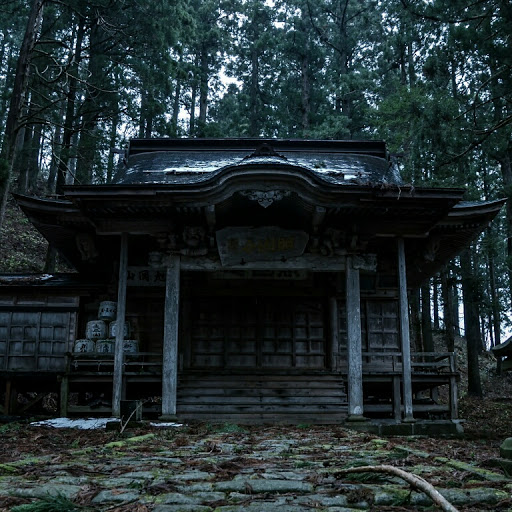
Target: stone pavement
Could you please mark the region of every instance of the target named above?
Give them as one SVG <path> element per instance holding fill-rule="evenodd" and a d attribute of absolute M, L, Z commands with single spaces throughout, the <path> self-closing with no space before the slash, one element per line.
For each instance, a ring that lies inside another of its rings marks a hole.
<path fill-rule="evenodd" d="M 413 510 L 432 509 L 432 501 L 424 494 L 413 490 L 399 478 L 375 473 L 340 475 L 341 468 L 365 465 L 391 464 L 421 476 L 434 485 L 450 502 L 461 510 L 512 510 L 512 482 L 498 470 L 490 470 L 448 458 L 439 453 L 427 453 L 397 438 L 386 439 L 337 427 L 251 428 L 247 430 L 235 425 L 205 425 L 202 431 L 190 431 L 185 427 L 165 430 L 148 427 L 136 436 L 127 430 L 114 442 L 80 449 L 80 432 L 77 432 L 77 447 L 52 455 L 25 458 L 0 465 L 0 510 L 10 510 L 13 505 L 34 501 L 52 495 L 62 495 L 88 510 L 176 512 L 297 512 L 313 510 L 335 512 L 362 510 Z"/>

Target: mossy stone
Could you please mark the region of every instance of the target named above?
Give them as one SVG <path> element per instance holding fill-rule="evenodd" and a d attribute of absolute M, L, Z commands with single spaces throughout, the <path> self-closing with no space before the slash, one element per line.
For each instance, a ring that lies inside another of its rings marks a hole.
<path fill-rule="evenodd" d="M 501 445 L 500 448 L 500 456 L 503 458 L 508 459 L 512 459 L 512 437 L 508 437 L 510 438 L 505 439 Z"/>

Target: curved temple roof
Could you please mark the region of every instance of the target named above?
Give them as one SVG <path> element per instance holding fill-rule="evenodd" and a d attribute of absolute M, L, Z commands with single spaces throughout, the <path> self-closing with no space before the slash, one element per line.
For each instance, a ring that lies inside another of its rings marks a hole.
<path fill-rule="evenodd" d="M 256 166 L 297 168 L 329 183 L 340 185 L 347 184 L 392 183 L 398 185 L 401 181 L 398 170 L 390 164 L 383 143 L 363 141 L 319 141 L 252 139 L 214 139 L 207 142 L 201 139 L 152 139 L 150 145 L 146 139 L 131 141 L 126 157 L 114 180 L 118 184 L 185 184 L 200 183 L 211 179 L 216 175 L 228 170 L 243 172 L 247 168 Z"/>

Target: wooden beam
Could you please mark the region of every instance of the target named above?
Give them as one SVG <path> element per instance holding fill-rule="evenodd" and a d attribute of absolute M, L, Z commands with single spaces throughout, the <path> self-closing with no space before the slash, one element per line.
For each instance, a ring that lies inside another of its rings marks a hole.
<path fill-rule="evenodd" d="M 406 270 L 404 238 L 397 238 L 398 265 L 399 291 L 399 307 L 402 365 L 403 394 L 404 408 L 404 422 L 411 422 L 415 421 L 413 415 L 412 393 L 411 370 L 411 354 L 410 345 L 409 322 Z"/>
<path fill-rule="evenodd" d="M 342 256 L 330 258 L 321 255 L 307 254 L 298 257 L 290 258 L 284 261 L 261 261 L 249 262 L 242 264 L 222 265 L 219 258 L 204 256 L 182 256 L 180 266 L 182 270 L 189 271 L 204 271 L 208 272 L 226 270 L 304 270 L 330 272 L 339 272 L 345 270 L 345 258 Z"/>
<path fill-rule="evenodd" d="M 118 326 L 116 334 L 114 357 L 113 390 L 112 395 L 112 415 L 119 418 L 121 413 L 121 403 L 123 388 L 123 361 L 124 355 L 123 351 L 124 331 L 126 312 L 127 269 L 128 267 L 128 234 L 124 232 L 121 236 L 120 251 L 118 288 L 117 309 L 116 325 Z"/>
<path fill-rule="evenodd" d="M 69 383 L 67 375 L 62 375 L 60 382 L 60 390 L 59 399 L 60 405 L 60 413 L 61 417 L 68 417 L 69 388 Z"/>
<path fill-rule="evenodd" d="M 330 348 L 330 366 L 333 371 L 339 371 L 340 367 L 339 354 L 339 322 L 338 317 L 339 313 L 338 308 L 338 304 L 336 296 L 330 296 L 328 300 L 329 308 Z"/>
<path fill-rule="evenodd" d="M 363 392 L 362 361 L 361 311 L 360 310 L 360 281 L 359 270 L 354 268 L 351 255 L 346 257 L 346 301 L 347 335 L 348 375 L 348 421 L 364 421 Z"/>
<path fill-rule="evenodd" d="M 450 376 L 450 387 L 449 385 L 450 392 L 449 400 L 450 408 L 450 419 L 455 420 L 453 419 L 458 419 L 458 391 L 457 378 L 454 376 Z"/>
<path fill-rule="evenodd" d="M 180 300 L 180 255 L 170 255 L 166 260 L 167 267 L 166 276 L 165 310 L 164 323 L 163 357 L 162 376 L 162 414 L 160 419 L 168 421 L 176 421 L 177 383 L 178 361 L 179 306 Z"/>

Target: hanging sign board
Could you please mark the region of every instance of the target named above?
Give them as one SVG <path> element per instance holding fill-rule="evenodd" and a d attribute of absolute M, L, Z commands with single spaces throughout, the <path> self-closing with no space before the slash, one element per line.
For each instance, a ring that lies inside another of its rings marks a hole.
<path fill-rule="evenodd" d="M 223 266 L 236 265 L 252 262 L 265 261 L 285 261 L 289 258 L 301 256 L 304 252 L 309 236 L 306 232 L 297 230 L 287 230 L 272 226 L 255 228 L 249 227 L 228 227 L 216 232 L 216 236 L 220 259 Z"/>
<path fill-rule="evenodd" d="M 157 269 L 149 267 L 141 267 L 129 266 L 127 272 L 127 286 L 165 286 L 166 280 L 166 270 L 162 268 Z"/>
<path fill-rule="evenodd" d="M 289 270 L 225 270 L 214 272 L 210 275 L 214 279 L 221 279 L 236 280 L 245 279 L 268 280 L 306 280 L 309 276 L 308 270 L 302 269 L 291 269 Z"/>

